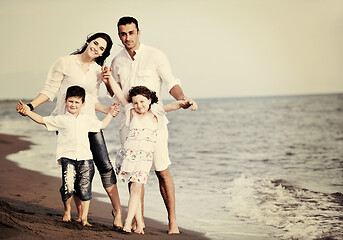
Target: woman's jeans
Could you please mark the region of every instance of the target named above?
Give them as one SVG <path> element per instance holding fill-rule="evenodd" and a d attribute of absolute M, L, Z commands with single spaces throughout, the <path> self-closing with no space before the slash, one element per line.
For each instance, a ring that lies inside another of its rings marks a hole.
<path fill-rule="evenodd" d="M 117 181 L 111 161 L 110 161 L 104 137 L 102 131 L 94 133 L 92 132 L 89 133 L 90 148 L 93 156 L 93 160 L 98 170 L 101 177 L 102 183 L 104 188 L 107 188 L 112 186 L 117 183 Z"/>

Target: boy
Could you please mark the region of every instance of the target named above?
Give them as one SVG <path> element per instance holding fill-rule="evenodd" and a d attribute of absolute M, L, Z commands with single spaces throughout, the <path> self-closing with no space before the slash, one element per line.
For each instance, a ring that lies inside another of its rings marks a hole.
<path fill-rule="evenodd" d="M 94 164 L 92 159 L 92 155 L 89 144 L 88 132 L 98 132 L 108 126 L 113 116 L 116 116 L 118 113 L 115 107 L 111 106 L 110 110 L 106 117 L 101 121 L 95 118 L 80 113 L 81 108 L 85 105 L 85 91 L 82 87 L 76 86 L 72 86 L 67 89 L 65 101 L 67 111 L 65 115 L 43 117 L 38 114 L 31 111 L 27 111 L 23 106 L 24 104 L 20 101 L 22 106 L 19 112 L 30 118 L 34 121 L 47 127 L 48 131 L 58 131 L 58 142 L 56 155 L 57 161 L 62 167 L 62 184 L 60 191 L 65 210 L 63 218 L 63 222 L 71 222 L 71 201 L 73 194 L 81 205 L 77 207 L 79 211 L 80 220 L 83 226 L 92 226 L 88 222 L 87 218 L 90 201 L 92 197 L 91 190 L 92 180 L 94 176 Z"/>

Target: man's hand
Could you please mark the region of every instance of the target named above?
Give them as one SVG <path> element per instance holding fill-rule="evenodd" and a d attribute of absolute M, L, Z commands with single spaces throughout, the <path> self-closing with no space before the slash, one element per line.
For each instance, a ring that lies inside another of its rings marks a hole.
<path fill-rule="evenodd" d="M 180 99 L 185 101 L 185 102 L 181 104 L 181 107 L 184 109 L 186 109 L 190 107 L 191 106 L 192 106 L 191 110 L 194 111 L 196 111 L 198 107 L 197 103 L 192 99 L 189 99 L 189 98 L 185 96 L 183 99 Z"/>

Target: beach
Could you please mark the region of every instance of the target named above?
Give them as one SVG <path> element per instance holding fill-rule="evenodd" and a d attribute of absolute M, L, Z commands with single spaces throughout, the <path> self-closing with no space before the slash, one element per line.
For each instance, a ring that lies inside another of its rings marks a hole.
<path fill-rule="evenodd" d="M 152 170 L 145 188 L 145 204 L 146 234 L 139 239 L 203 239 L 207 237 L 213 240 L 284 240 L 343 239 L 342 223 L 343 203 L 343 177 L 342 173 L 343 159 L 342 151 L 343 147 L 343 94 L 331 95 L 247 98 L 197 99 L 200 107 L 196 112 L 182 110 L 168 114 L 169 144 L 169 153 L 172 163 L 170 168 L 175 184 L 177 222 L 183 234 L 175 236 L 167 235 L 167 212 L 160 194 L 156 175 Z M 109 200 L 102 187 L 99 175 L 95 175 L 93 182 L 93 197 L 90 210 L 89 219 L 96 226 L 91 229 L 84 229 L 75 223 L 64 225 L 61 221 L 63 209 L 58 190 L 60 186 L 60 166 L 56 164 L 56 134 L 48 131 L 42 126 L 32 123 L 30 119 L 19 116 L 15 110 L 16 102 L 8 102 L 2 101 L 0 111 L 1 154 L 0 199 L 17 210 L 13 211 L 4 203 L 2 213 L 11 212 L 1 223 L 6 233 L 23 234 L 16 239 L 22 239 L 24 234 L 42 238 L 56 236 L 63 239 L 59 234 L 70 231 L 76 236 L 83 234 L 89 235 L 93 239 L 109 237 L 123 239 L 128 237 L 113 231 L 111 227 L 113 219 Z M 119 119 L 113 119 L 104 134 L 111 161 L 115 162 L 115 155 L 120 146 L 118 131 Z M 126 183 L 118 182 L 118 189 L 122 206 L 126 209 L 129 196 Z M 50 114 L 56 105 L 53 101 L 34 109 L 40 114 L 46 116 Z M 100 99 L 106 106 L 110 103 L 108 99 Z M 99 113 L 99 120 L 104 117 Z"/>
<path fill-rule="evenodd" d="M 61 180 L 55 177 L 47 176 L 37 172 L 17 167 L 16 163 L 9 161 L 6 157 L 10 154 L 29 149 L 32 143 L 23 139 L 19 136 L 0 134 L 0 160 L 1 164 L 0 185 L 0 238 L 3 239 L 67 239 L 171 239 L 204 240 L 208 239 L 200 233 L 180 228 L 181 234 L 175 235 L 167 235 L 168 227 L 160 222 L 146 218 L 145 219 L 146 226 L 145 235 L 131 234 L 124 234 L 114 231 L 112 227 L 111 204 L 95 200 L 91 200 L 89 218 L 89 222 L 93 224 L 93 227 L 83 227 L 75 221 L 68 223 L 62 223 L 63 207 L 58 190 L 60 186 Z M 73 205 L 73 216 L 76 217 L 75 207 Z M 126 209 L 124 209 L 124 216 L 126 216 Z M 93 195 L 100 195 L 98 192 Z"/>

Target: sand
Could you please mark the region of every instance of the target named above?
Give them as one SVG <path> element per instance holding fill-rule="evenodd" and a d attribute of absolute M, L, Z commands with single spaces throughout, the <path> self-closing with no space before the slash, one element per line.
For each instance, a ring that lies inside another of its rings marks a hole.
<path fill-rule="evenodd" d="M 146 227 L 144 235 L 133 234 L 124 234 L 114 231 L 112 227 L 113 219 L 111 215 L 111 204 L 102 202 L 92 199 L 89 214 L 89 222 L 93 224 L 93 227 L 83 227 L 77 222 L 66 223 L 62 222 L 63 206 L 60 197 L 59 190 L 61 183 L 61 179 L 44 175 L 38 172 L 19 168 L 17 164 L 6 159 L 7 155 L 21 151 L 30 148 L 31 143 L 20 139 L 20 136 L 15 136 L 0 134 L 0 224 L 0 239 L 110 239 L 155 239 L 206 240 L 208 239 L 203 234 L 186 229 L 180 228 L 181 234 L 167 235 L 168 227 L 160 222 L 151 219 L 145 218 Z M 77 217 L 73 203 L 73 217 Z M 126 212 L 124 212 L 124 217 L 126 216 Z"/>

